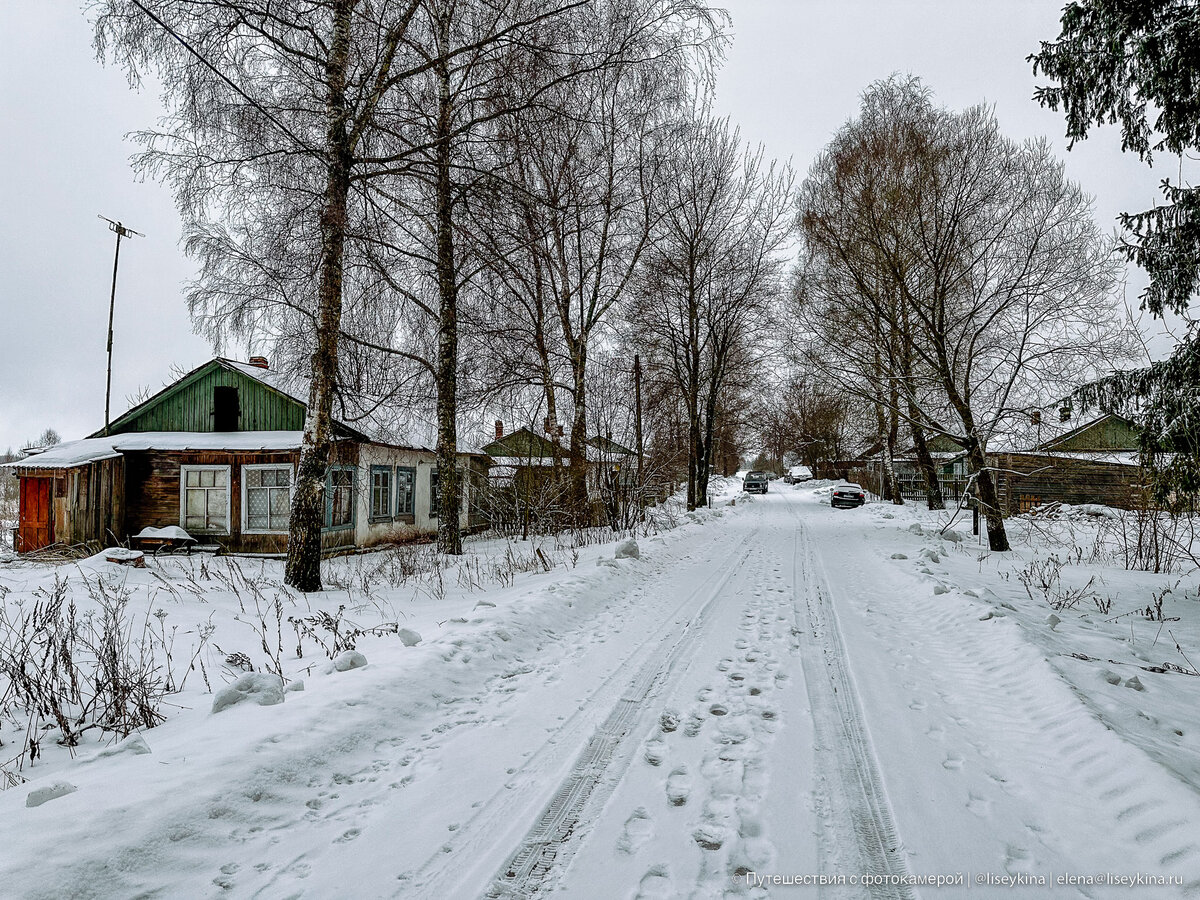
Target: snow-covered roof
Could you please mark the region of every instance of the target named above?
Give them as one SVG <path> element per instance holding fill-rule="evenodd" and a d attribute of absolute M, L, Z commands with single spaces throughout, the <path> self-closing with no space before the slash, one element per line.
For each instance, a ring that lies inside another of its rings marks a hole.
<path fill-rule="evenodd" d="M 1053 458 L 1072 459 L 1084 461 L 1114 464 L 1135 467 L 1140 466 L 1140 454 L 1135 451 L 1051 451 L 1042 454 Z"/>
<path fill-rule="evenodd" d="M 115 450 L 112 438 L 89 438 L 80 440 L 62 443 L 46 449 L 38 454 L 4 464 L 5 467 L 33 468 L 70 468 L 110 458 L 118 457 L 122 454 Z"/>
<path fill-rule="evenodd" d="M 437 428 L 435 422 L 425 420 L 412 409 L 405 407 L 401 408 L 393 401 L 366 390 L 343 389 L 335 399 L 334 418 L 346 428 L 356 432 L 374 442 L 414 450 L 435 452 L 437 445 Z M 220 358 L 221 363 L 289 397 L 305 407 L 308 403 L 309 379 L 227 358 Z M 484 455 L 472 441 L 459 438 L 458 451 L 460 455 Z"/>
<path fill-rule="evenodd" d="M 125 452 L 155 450 L 188 451 L 217 450 L 264 451 L 295 450 L 300 448 L 303 435 L 302 431 L 259 431 L 255 432 L 135 432 L 67 442 L 52 447 L 39 454 L 5 465 L 23 469 L 54 469 L 71 468 L 120 456 Z"/>

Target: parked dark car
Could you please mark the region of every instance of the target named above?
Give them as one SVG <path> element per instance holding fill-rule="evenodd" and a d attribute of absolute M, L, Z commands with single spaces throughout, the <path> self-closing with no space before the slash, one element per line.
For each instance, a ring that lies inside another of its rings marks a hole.
<path fill-rule="evenodd" d="M 862 506 L 865 502 L 865 493 L 862 487 L 856 483 L 842 482 L 834 486 L 831 496 L 831 506 L 837 508 L 852 508 Z"/>
<path fill-rule="evenodd" d="M 743 487 L 744 491 L 748 493 L 760 493 L 764 494 L 768 492 L 768 483 L 769 481 L 767 473 L 762 471 L 749 471 L 744 478 Z"/>

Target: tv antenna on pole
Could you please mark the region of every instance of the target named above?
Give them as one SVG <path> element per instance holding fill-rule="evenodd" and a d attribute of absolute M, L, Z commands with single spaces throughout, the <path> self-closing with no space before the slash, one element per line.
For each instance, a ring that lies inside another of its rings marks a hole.
<path fill-rule="evenodd" d="M 113 340 L 113 325 L 115 306 L 115 294 L 121 239 L 136 236 L 144 237 L 145 235 L 124 226 L 121 222 L 112 220 L 102 215 L 97 216 L 108 223 L 109 229 L 116 234 L 116 243 L 110 299 L 110 306 L 107 339 L 107 354 L 108 358 L 106 384 L 105 405 L 105 423 L 104 434 L 108 436 L 110 423 L 110 408 Z"/>

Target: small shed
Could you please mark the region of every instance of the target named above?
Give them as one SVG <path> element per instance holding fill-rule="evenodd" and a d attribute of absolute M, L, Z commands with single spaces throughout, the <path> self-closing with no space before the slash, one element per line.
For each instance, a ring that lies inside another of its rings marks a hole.
<path fill-rule="evenodd" d="M 1117 414 L 1107 414 L 1067 429 L 1027 449 L 989 453 L 989 463 L 994 467 L 1000 504 L 1006 515 L 1014 515 L 1051 502 L 1073 504 L 1092 503 L 1127 509 L 1134 508 L 1143 500 L 1145 478 L 1140 463 L 1137 425 Z"/>

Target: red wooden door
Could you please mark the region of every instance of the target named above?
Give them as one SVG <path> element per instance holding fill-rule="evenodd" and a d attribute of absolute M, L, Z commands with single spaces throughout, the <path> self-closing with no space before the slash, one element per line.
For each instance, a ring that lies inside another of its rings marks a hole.
<path fill-rule="evenodd" d="M 43 548 L 54 542 L 51 511 L 51 488 L 53 479 L 49 478 L 21 477 L 20 482 L 20 498 L 17 552 L 27 552 Z"/>

